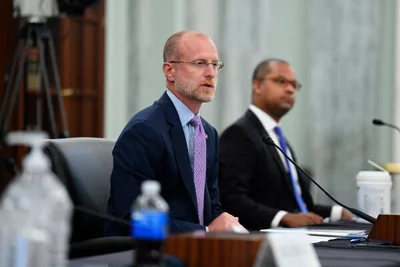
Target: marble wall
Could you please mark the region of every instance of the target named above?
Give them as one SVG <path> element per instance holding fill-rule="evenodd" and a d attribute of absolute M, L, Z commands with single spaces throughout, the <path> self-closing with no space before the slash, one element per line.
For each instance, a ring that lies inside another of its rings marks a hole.
<path fill-rule="evenodd" d="M 367 163 L 367 158 L 380 163 L 384 160 L 390 160 L 391 146 L 387 146 L 388 142 L 382 142 L 382 137 L 390 141 L 392 132 L 388 129 L 374 127 L 371 122 L 374 116 L 389 121 L 393 120 L 391 97 L 393 93 L 393 51 L 392 38 L 384 31 L 388 27 L 393 30 L 392 22 L 385 21 L 386 16 L 394 17 L 387 5 L 390 1 L 338 0 L 332 1 L 308 0 L 306 12 L 307 42 L 306 48 L 308 72 L 307 92 L 308 96 L 307 114 L 308 119 L 304 121 L 306 138 L 309 149 L 307 158 L 312 166 L 315 175 L 335 196 L 339 196 L 347 203 L 354 203 L 356 187 L 354 180 L 358 171 L 362 169 L 373 169 Z M 316 189 L 317 196 L 323 196 L 322 192 Z M 389 54 L 384 53 L 385 48 L 389 50 Z M 389 32 L 393 37 L 394 31 Z M 381 155 L 377 151 L 382 151 Z"/>

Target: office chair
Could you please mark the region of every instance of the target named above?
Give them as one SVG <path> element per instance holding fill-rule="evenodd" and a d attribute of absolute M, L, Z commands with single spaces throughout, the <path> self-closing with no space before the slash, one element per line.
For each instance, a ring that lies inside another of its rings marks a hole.
<path fill-rule="evenodd" d="M 107 212 L 107 204 L 110 187 L 110 177 L 113 165 L 112 150 L 116 141 L 99 138 L 80 137 L 77 138 L 49 139 L 45 147 L 45 151 L 51 160 L 53 171 L 65 185 L 75 206 L 83 207 L 89 210 L 103 214 Z M 72 230 L 70 242 L 74 243 L 102 237 L 103 235 L 103 220 L 75 210 L 73 214 Z"/>

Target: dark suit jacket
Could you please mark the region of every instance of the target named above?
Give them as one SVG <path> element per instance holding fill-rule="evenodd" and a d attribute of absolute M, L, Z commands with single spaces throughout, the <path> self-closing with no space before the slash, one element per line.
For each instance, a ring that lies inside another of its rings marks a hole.
<path fill-rule="evenodd" d="M 120 218 L 129 219 L 133 202 L 140 193 L 142 181 L 149 179 L 160 181 L 162 197 L 169 203 L 170 213 L 170 231 L 175 233 L 191 231 L 206 228 L 199 223 L 192 167 L 191 167 L 187 145 L 178 113 L 168 95 L 164 93 L 161 98 L 152 105 L 136 114 L 129 122 L 120 135 L 113 150 L 114 164 L 111 176 L 111 186 L 108 207 L 109 214 Z M 206 185 L 204 201 L 204 224 L 207 225 L 222 213 L 219 197 L 219 193 L 217 181 L 218 165 L 218 136 L 216 130 L 202 118 L 202 122 L 207 138 L 207 154 Z M 129 235 L 129 229 L 110 223 L 106 223 L 105 230 L 105 236 Z"/>
<path fill-rule="evenodd" d="M 299 212 L 299 210 L 294 194 L 290 177 L 283 164 L 275 147 L 266 145 L 262 140 L 261 136 L 267 134 L 266 130 L 253 112 L 248 110 L 245 115 L 225 130 L 220 138 L 219 177 L 219 183 L 221 195 L 221 202 L 225 210 L 235 216 L 239 217 L 240 222 L 244 227 L 255 230 L 270 228 L 272 220 L 278 211 L 282 210 L 290 212 Z M 309 210 L 326 217 L 330 215 L 331 207 L 315 206 L 305 181 L 308 178 L 298 172 L 299 181 L 302 191 L 303 198 Z"/>

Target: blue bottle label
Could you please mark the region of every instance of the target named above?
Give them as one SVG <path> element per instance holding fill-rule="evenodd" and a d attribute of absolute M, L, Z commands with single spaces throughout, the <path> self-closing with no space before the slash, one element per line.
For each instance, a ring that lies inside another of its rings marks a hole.
<path fill-rule="evenodd" d="M 164 240 L 167 236 L 168 228 L 168 214 L 164 212 L 154 211 L 135 211 L 132 216 L 131 233 L 133 238 L 140 239 L 160 240 Z"/>

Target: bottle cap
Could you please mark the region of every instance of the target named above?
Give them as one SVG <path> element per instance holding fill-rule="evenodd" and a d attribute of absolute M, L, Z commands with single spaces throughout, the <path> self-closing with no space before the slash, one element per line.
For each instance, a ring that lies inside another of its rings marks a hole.
<path fill-rule="evenodd" d="M 155 195 L 159 193 L 160 191 L 160 185 L 158 181 L 152 180 L 148 180 L 143 182 L 141 187 L 143 195 Z"/>
<path fill-rule="evenodd" d="M 49 170 L 51 166 L 49 160 L 44 153 L 42 148 L 44 144 L 45 140 L 49 136 L 43 132 L 29 132 L 17 131 L 9 133 L 6 137 L 6 142 L 11 145 L 18 145 L 16 144 L 26 145 L 31 147 L 31 151 L 23 160 L 23 167 L 24 171 L 31 172 L 44 172 Z"/>

